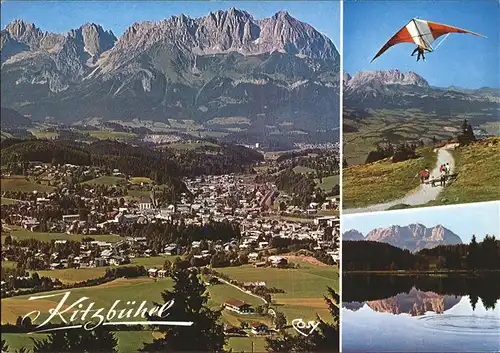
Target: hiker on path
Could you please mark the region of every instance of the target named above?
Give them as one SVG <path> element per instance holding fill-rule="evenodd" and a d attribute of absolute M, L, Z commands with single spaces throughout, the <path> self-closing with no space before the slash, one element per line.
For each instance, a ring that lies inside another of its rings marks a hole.
<path fill-rule="evenodd" d="M 425 182 L 425 181 L 429 179 L 430 173 L 428 169 L 426 168 L 427 169 L 422 170 L 419 172 L 421 180 L 421 183 L 424 184 Z"/>
<path fill-rule="evenodd" d="M 446 174 L 449 175 L 451 171 L 451 169 L 449 163 L 447 163 L 445 167 L 446 169 Z"/>
<path fill-rule="evenodd" d="M 441 174 L 440 185 L 444 187 L 446 182 L 446 172 L 444 167 L 441 172 Z"/>

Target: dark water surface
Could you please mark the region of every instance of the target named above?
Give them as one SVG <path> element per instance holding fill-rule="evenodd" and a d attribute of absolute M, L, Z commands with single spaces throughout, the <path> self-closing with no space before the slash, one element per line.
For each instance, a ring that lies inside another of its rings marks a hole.
<path fill-rule="evenodd" d="M 500 279 L 498 274 L 480 276 L 447 276 L 443 277 L 431 276 L 343 275 L 343 301 L 341 313 L 342 325 L 342 352 L 500 352 Z"/>

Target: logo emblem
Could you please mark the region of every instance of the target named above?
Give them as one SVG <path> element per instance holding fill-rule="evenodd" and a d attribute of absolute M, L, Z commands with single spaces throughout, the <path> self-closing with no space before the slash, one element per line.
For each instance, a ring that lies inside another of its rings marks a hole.
<path fill-rule="evenodd" d="M 292 320 L 292 325 L 297 332 L 306 337 L 310 335 L 317 328 L 319 324 L 319 322 L 311 321 L 307 322 L 307 323 L 302 320 L 304 319 L 298 318 L 300 319 L 296 319 Z"/>

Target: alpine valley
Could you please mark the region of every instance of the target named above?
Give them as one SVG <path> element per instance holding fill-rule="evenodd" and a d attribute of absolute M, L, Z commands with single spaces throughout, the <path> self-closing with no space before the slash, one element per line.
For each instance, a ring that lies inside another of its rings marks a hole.
<path fill-rule="evenodd" d="M 343 74 L 343 113 L 344 155 L 349 165 L 365 163 L 368 154 L 380 144 L 389 142 L 394 144 L 423 142 L 427 145 L 436 140 L 441 141 L 456 137 L 459 130 L 465 118 L 471 124 L 477 137 L 483 138 L 497 136 L 500 129 L 498 114 L 500 107 L 500 89 L 484 87 L 476 89 L 471 89 L 456 87 L 436 87 L 429 84 L 428 80 L 415 72 L 404 72 L 397 69 L 383 71 L 361 71 L 352 76 L 347 73 Z"/>
<path fill-rule="evenodd" d="M 266 127 L 287 126 L 289 130 L 307 132 L 338 128 L 339 92 L 339 53 L 331 40 L 311 26 L 294 18 L 284 10 L 268 18 L 256 19 L 248 12 L 232 8 L 227 11 L 212 12 L 201 18 L 191 18 L 182 14 L 156 22 L 135 22 L 119 37 L 97 24 L 87 24 L 63 34 L 45 32 L 35 25 L 16 20 L 6 26 L 1 32 L 2 71 L 1 104 L 35 120 L 42 120 L 51 117 L 56 122 L 73 123 L 91 118 L 128 121 L 138 119 L 168 123 L 169 119 L 193 120 L 200 124 L 242 124 L 258 131 L 265 131 Z"/>

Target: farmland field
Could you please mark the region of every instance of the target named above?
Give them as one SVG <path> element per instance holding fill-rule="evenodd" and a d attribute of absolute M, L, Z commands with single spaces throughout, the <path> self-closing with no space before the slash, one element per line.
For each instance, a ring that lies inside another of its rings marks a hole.
<path fill-rule="evenodd" d="M 122 132 L 110 131 L 104 131 L 96 130 L 94 131 L 87 131 L 91 137 L 93 137 L 104 140 L 106 139 L 115 140 L 129 140 L 134 138 L 138 136 L 137 135 L 133 133 Z"/>
<path fill-rule="evenodd" d="M 80 235 L 61 233 L 36 232 L 32 232 L 23 228 L 14 226 L 8 226 L 11 230 L 11 236 L 18 240 L 29 239 L 37 239 L 41 241 L 48 242 L 55 240 L 69 240 L 80 241 L 87 236 L 99 241 L 117 242 L 123 239 L 119 236 L 115 235 Z M 3 245 L 4 240 L 7 235 L 2 232 L 1 239 Z"/>
<path fill-rule="evenodd" d="M 125 181 L 125 179 L 121 177 L 107 176 L 102 176 L 97 178 L 83 182 L 83 184 L 94 185 L 106 185 L 110 186 L 112 185 L 116 185 L 120 182 Z"/>
<path fill-rule="evenodd" d="M 1 263 L 1 267 L 4 268 L 16 268 L 17 266 L 17 262 L 13 261 L 2 261 Z"/>
<path fill-rule="evenodd" d="M 340 176 L 338 175 L 333 175 L 331 176 L 330 176 L 322 178 L 322 182 L 320 184 L 319 181 L 320 180 L 317 180 L 319 184 L 318 186 L 320 188 L 324 191 L 331 191 L 333 187 L 339 183 Z"/>
<path fill-rule="evenodd" d="M 144 183 L 150 183 L 153 181 L 148 177 L 131 177 L 130 180 L 133 183 L 139 184 Z"/>
<path fill-rule="evenodd" d="M 54 131 L 46 131 L 43 129 L 35 128 L 31 128 L 26 130 L 30 132 L 37 138 L 40 139 L 53 139 L 58 137 L 59 135 L 59 133 Z"/>
<path fill-rule="evenodd" d="M 302 166 L 297 166 L 293 169 L 296 174 L 307 174 L 315 171 L 316 170 L 308 167 Z"/>
<path fill-rule="evenodd" d="M 12 176 L 10 177 L 2 177 L 0 180 L 0 187 L 2 191 L 10 191 L 31 192 L 35 191 L 42 192 L 51 192 L 55 190 L 55 188 L 50 186 L 36 183 L 30 180 L 26 180 L 25 176 Z"/>
<path fill-rule="evenodd" d="M 273 294 L 273 301 L 272 308 L 285 314 L 289 322 L 295 318 L 315 319 L 317 313 L 326 320 L 330 320 L 329 311 L 323 299 L 327 285 L 338 290 L 338 271 L 336 267 L 324 266 L 316 266 L 303 261 L 298 261 L 302 267 L 295 269 L 254 268 L 249 265 L 238 267 L 231 267 L 216 269 L 235 279 L 242 281 L 265 281 L 268 287 L 277 287 L 285 290 L 286 294 Z M 134 300 L 138 302 L 147 301 L 150 308 L 153 301 L 161 302 L 161 292 L 172 287 L 172 280 L 168 278 L 155 281 L 149 278 L 142 277 L 131 279 L 118 279 L 98 286 L 83 288 L 72 289 L 69 301 L 85 296 L 89 298 L 87 302 L 95 302 L 96 307 L 109 307 L 116 300 Z M 17 316 L 22 315 L 31 310 L 39 310 L 43 312 L 38 320 L 44 319 L 47 315 L 47 310 L 54 307 L 60 301 L 60 296 L 28 301 L 29 295 L 2 299 L 2 322 L 15 322 Z M 262 300 L 241 291 L 227 284 L 219 284 L 207 287 L 210 298 L 208 305 L 212 308 L 217 309 L 227 300 L 232 298 L 242 300 L 255 306 L 264 304 Z M 145 342 L 151 342 L 153 338 L 151 331 L 139 331 L 137 332 L 117 332 L 119 353 L 125 353 L 136 351 Z M 262 351 L 265 347 L 265 339 L 261 337 L 246 337 L 242 338 L 229 338 L 228 345 L 236 352 L 251 352 L 253 341 L 253 348 L 255 352 Z M 222 314 L 222 321 L 237 327 L 242 321 L 251 322 L 259 321 L 271 324 L 270 318 L 257 315 L 240 315 L 223 309 Z M 30 341 L 18 334 L 7 334 L 4 338 L 11 347 L 15 348 L 23 346 L 31 347 Z M 162 259 L 149 258 L 138 261 L 137 264 L 152 265 L 156 262 L 163 263 Z M 44 294 L 62 293 L 66 291 L 52 291 Z"/>
<path fill-rule="evenodd" d="M 299 317 L 314 320 L 317 312 L 320 316 L 328 317 L 328 309 L 323 299 L 323 295 L 326 295 L 327 285 L 338 291 L 339 280 L 337 267 L 328 266 L 324 267 L 314 266 L 300 261 L 301 268 L 297 269 L 255 268 L 248 265 L 218 269 L 218 271 L 228 275 L 233 279 L 240 281 L 265 281 L 267 287 L 274 287 L 282 289 L 287 293 L 278 293 L 272 295 L 273 301 L 273 306 L 276 306 L 277 310 L 282 311 L 290 320 Z"/>
<path fill-rule="evenodd" d="M 127 279 L 118 279 L 114 281 L 91 287 L 77 288 L 71 289 L 71 294 L 68 303 L 83 297 L 89 297 L 88 302 L 95 302 L 96 307 L 101 307 L 108 308 L 113 304 L 115 300 L 134 300 L 139 303 L 145 300 L 148 301 L 149 307 L 152 307 L 152 301 L 161 301 L 161 292 L 165 289 L 171 288 L 172 282 L 171 278 L 160 279 L 156 281 L 146 277 L 141 278 Z M 35 309 L 42 311 L 39 320 L 46 318 L 48 314 L 47 310 L 54 307 L 61 300 L 62 294 L 53 298 L 38 299 L 29 301 L 30 295 L 2 299 L 2 323 L 8 322 L 15 323 L 17 316 L 24 315 L 28 312 Z M 46 292 L 45 294 L 57 294 L 64 293 L 69 290 L 61 290 L 57 291 Z"/>
<path fill-rule="evenodd" d="M 103 276 L 107 268 L 113 268 L 123 266 L 134 266 L 132 265 L 144 266 L 148 269 L 153 267 L 162 268 L 166 258 L 173 262 L 177 256 L 154 256 L 156 257 L 132 258 L 131 263 L 126 265 L 104 267 L 90 268 L 69 269 L 47 270 L 36 270 L 40 276 L 45 276 L 58 279 L 64 283 L 74 283 L 97 278 Z"/>
<path fill-rule="evenodd" d="M 233 350 L 233 352 L 266 352 L 266 342 L 264 337 L 233 337 L 229 339 L 229 345 Z M 253 347 L 251 346 L 253 341 Z"/>
<path fill-rule="evenodd" d="M 418 109 L 376 109 L 369 112 L 370 116 L 357 120 L 348 118 L 344 119 L 344 123 L 357 129 L 357 132 L 350 132 L 344 133 L 344 147 L 343 152 L 349 166 L 364 163 L 369 152 L 376 149 L 377 144 L 389 141 L 396 144 L 406 142 L 417 141 L 424 138 L 428 140 L 435 138 L 439 140 L 446 140 L 455 135 L 454 128 L 460 127 L 463 120 L 459 119 L 445 119 L 434 114 L 429 114 L 422 112 Z"/>
<path fill-rule="evenodd" d="M 204 141 L 200 141 L 202 142 L 190 142 L 174 143 L 168 144 L 169 149 L 170 148 L 182 150 L 193 150 L 202 147 L 206 146 L 209 147 L 217 147 L 219 146 L 215 144 L 210 142 Z"/>
<path fill-rule="evenodd" d="M 18 201 L 14 199 L 1 197 L 0 199 L 0 203 L 3 205 L 5 205 L 14 204 L 18 202 Z"/>

